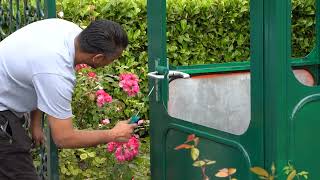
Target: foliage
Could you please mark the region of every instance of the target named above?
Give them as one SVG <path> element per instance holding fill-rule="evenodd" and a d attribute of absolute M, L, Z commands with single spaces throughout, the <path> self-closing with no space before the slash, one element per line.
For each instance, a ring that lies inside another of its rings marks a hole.
<path fill-rule="evenodd" d="M 316 25 L 315 18 L 315 2 L 317 1 L 311 0 L 293 0 L 292 7 L 292 53 L 293 57 L 303 57 L 307 55 L 315 45 L 315 23 Z"/>
<path fill-rule="evenodd" d="M 19 1 L 5 1 L 0 3 L 0 41 L 7 37 L 9 35 L 17 29 L 35 21 L 39 20 L 44 18 L 44 2 L 42 2 L 35 0 L 29 0 L 31 1 L 26 1 L 22 3 Z M 11 2 L 12 6 L 11 7 L 9 2 Z M 17 12 L 16 9 L 20 9 Z"/>
<path fill-rule="evenodd" d="M 276 171 L 275 173 L 276 169 L 274 163 L 273 163 L 271 167 L 271 172 L 270 174 L 264 169 L 260 167 L 254 167 L 250 168 L 250 171 L 259 176 L 260 179 L 273 180 L 276 178 Z"/>
<path fill-rule="evenodd" d="M 249 29 L 249 2 L 238 0 L 226 0 L 222 1 L 214 0 L 167 0 L 167 26 L 168 58 L 172 65 L 202 64 L 228 62 L 233 61 L 243 61 L 249 59 L 250 34 Z M 146 22 L 146 0 L 109 0 L 91 1 L 81 0 L 80 3 L 74 0 L 58 1 L 58 10 L 63 10 L 65 15 L 64 18 L 77 23 L 84 27 L 88 24 L 90 20 L 104 18 L 114 20 L 122 24 L 129 34 L 130 42 L 128 54 L 122 58 L 121 65 L 126 64 L 125 60 L 135 60 L 137 64 L 146 66 L 146 57 L 147 43 L 146 30 L 147 26 Z M 294 0 L 292 6 L 292 49 L 294 57 L 303 56 L 310 52 L 314 45 L 315 23 L 315 5 L 313 0 Z"/>
<path fill-rule="evenodd" d="M 210 179 L 208 175 L 207 177 L 206 171 L 206 167 L 208 166 L 216 163 L 216 161 L 205 159 L 200 159 L 200 151 L 197 147 L 199 143 L 200 139 L 193 134 L 192 134 L 188 136 L 186 141 L 182 144 L 175 147 L 175 150 L 186 149 L 190 149 L 190 154 L 193 161 L 194 161 L 192 166 L 201 168 L 201 172 L 202 178 L 204 180 L 208 180 Z M 236 178 L 232 178 L 232 175 L 236 173 L 236 169 L 234 168 L 222 168 L 224 169 L 220 169 L 215 175 L 216 177 L 223 178 L 229 178 L 229 180 L 237 180 Z"/>
<path fill-rule="evenodd" d="M 304 179 L 308 179 L 308 172 L 304 171 L 298 172 L 290 162 L 288 162 L 288 165 L 283 168 L 283 171 L 286 176 L 287 176 L 286 179 L 288 180 L 292 180 L 296 179 L 299 180 L 303 178 Z M 254 167 L 250 168 L 250 171 L 257 175 L 258 175 L 259 179 L 263 179 L 270 180 L 278 179 L 278 177 L 276 174 L 276 168 L 274 163 L 272 163 L 271 169 L 271 173 L 268 173 L 267 170 L 264 169 L 260 167 Z"/>
<path fill-rule="evenodd" d="M 284 173 L 287 175 L 288 175 L 288 180 L 294 179 L 296 176 L 298 180 L 302 179 L 300 178 L 308 179 L 308 175 L 309 173 L 305 171 L 297 172 L 297 171 L 293 165 L 289 162 L 288 161 L 288 165 L 283 168 Z"/>
<path fill-rule="evenodd" d="M 80 129 L 109 129 L 113 127 L 118 120 L 128 119 L 140 110 L 144 108 L 144 104 L 138 102 L 137 98 L 126 95 L 119 85 L 119 76 L 108 73 L 96 71 L 98 72 L 96 74 L 92 68 L 83 68 L 77 72 L 77 85 L 74 93 L 72 105 L 75 117 L 75 125 Z M 148 179 L 149 175 L 149 138 L 141 138 L 140 140 L 142 145 L 140 154 L 134 160 L 127 162 L 123 162 L 115 161 L 115 157 L 108 152 L 107 151 L 106 146 L 99 146 L 96 148 L 88 148 L 73 150 L 61 150 L 60 154 L 60 172 L 62 176 L 62 179 L 68 179 L 71 177 L 77 179 L 91 178 L 106 179 L 129 179 L 133 177 L 136 179 Z M 112 102 L 107 101 L 103 103 L 99 102 L 99 98 L 101 92 L 109 97 L 108 93 L 112 93 Z M 147 131 L 148 124 L 139 125 L 136 133 L 143 137 Z M 108 119 L 107 123 L 104 123 L 100 120 L 104 120 Z M 138 97 L 143 96 L 138 93 Z"/>
<path fill-rule="evenodd" d="M 167 14 L 168 56 L 172 65 L 183 65 L 192 64 L 215 63 L 234 61 L 241 61 L 249 59 L 249 43 L 250 39 L 249 34 L 249 0 L 232 0 L 167 0 Z M 86 0 L 57 0 L 57 12 L 63 12 L 63 18 L 79 24 L 83 27 L 87 26 L 91 20 L 103 18 L 114 20 L 122 24 L 128 32 L 130 40 L 130 55 L 125 59 L 139 60 L 140 64 L 146 65 L 146 58 L 147 40 L 146 31 L 147 27 L 146 20 L 146 0 L 96 0 L 92 1 Z M 313 47 L 315 42 L 315 1 L 311 0 L 292 0 L 292 54 L 295 58 L 307 55 Z M 35 0 L 29 1 L 28 10 L 24 11 L 23 4 L 20 3 L 20 12 L 19 16 L 14 15 L 12 18 L 13 23 L 9 23 L 9 5 L 6 1 L 2 3 L 3 13 L 0 18 L 3 19 L 0 25 L 2 33 L 8 33 L 9 27 L 13 30 L 43 17 L 44 11 L 37 11 L 37 4 Z M 17 2 L 13 1 L 13 7 L 15 8 Z M 39 6 L 43 8 L 43 3 Z"/>
<path fill-rule="evenodd" d="M 114 180 L 123 179 L 127 180 L 132 178 L 140 180 L 145 179 L 150 179 L 149 168 L 149 160 L 150 162 L 149 153 L 149 138 L 145 138 L 145 139 L 141 141 L 140 152 L 139 156 L 133 161 L 121 164 L 117 163 L 115 159 L 111 154 L 106 152 L 105 146 L 99 146 L 95 148 L 90 148 L 73 150 L 69 149 L 64 149 L 59 152 L 60 166 L 60 175 L 61 179 L 107 179 Z"/>
<path fill-rule="evenodd" d="M 188 135 L 187 139 L 184 143 L 179 145 L 175 147 L 175 150 L 188 149 L 190 150 L 190 154 L 193 161 L 194 161 L 192 166 L 201 168 L 202 178 L 204 180 L 208 180 L 211 179 L 207 176 L 206 171 L 206 166 L 211 165 L 216 163 L 216 161 L 214 161 L 206 159 L 200 159 L 200 151 L 197 147 L 200 141 L 199 137 L 196 137 L 195 134 L 190 134 L 192 135 Z M 297 179 L 297 180 L 308 179 L 308 172 L 304 171 L 298 172 L 293 165 L 289 162 L 288 161 L 288 165 L 283 168 L 283 174 L 287 175 L 286 179 L 288 180 L 292 180 Z M 274 180 L 278 178 L 276 174 L 276 168 L 274 163 L 272 163 L 271 170 L 270 174 L 267 170 L 266 170 L 260 167 L 254 167 L 250 168 L 250 171 L 259 177 L 259 179 L 271 180 Z M 235 168 L 223 168 L 218 171 L 215 175 L 215 177 L 222 178 L 226 178 L 226 177 L 230 180 L 236 180 L 238 179 L 231 177 L 236 173 L 237 169 Z"/>

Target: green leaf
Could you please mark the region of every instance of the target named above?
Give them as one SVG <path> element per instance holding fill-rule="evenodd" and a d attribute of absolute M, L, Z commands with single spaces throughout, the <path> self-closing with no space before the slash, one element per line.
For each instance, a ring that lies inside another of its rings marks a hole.
<path fill-rule="evenodd" d="M 201 161 L 195 161 L 193 164 L 193 166 L 197 167 L 201 167 L 205 165 L 206 163 L 205 162 L 200 160 Z"/>
<path fill-rule="evenodd" d="M 88 156 L 91 157 L 95 157 L 96 155 L 96 153 L 95 152 L 92 152 L 88 153 Z"/>
<path fill-rule="evenodd" d="M 88 155 L 85 153 L 84 153 L 80 155 L 81 160 L 83 160 L 87 159 Z"/>
<path fill-rule="evenodd" d="M 275 175 L 276 167 L 275 169 L 275 164 L 273 162 L 271 168 L 272 175 Z"/>
<path fill-rule="evenodd" d="M 64 174 L 66 174 L 67 170 L 64 166 L 61 168 L 61 173 Z"/>
<path fill-rule="evenodd" d="M 269 177 L 269 175 L 267 171 L 260 167 L 254 167 L 250 168 L 251 171 L 256 174 L 260 176 L 267 177 Z"/>
<path fill-rule="evenodd" d="M 71 172 L 72 175 L 74 176 L 78 175 L 79 171 L 75 170 L 77 169 L 72 169 Z"/>
<path fill-rule="evenodd" d="M 297 173 L 296 170 L 294 170 L 288 175 L 287 180 L 293 180 Z"/>
<path fill-rule="evenodd" d="M 305 175 L 309 174 L 309 173 L 305 171 L 302 171 L 297 174 L 301 175 Z"/>
<path fill-rule="evenodd" d="M 133 39 L 136 39 L 140 36 L 141 32 L 139 29 L 138 30 L 134 32 Z"/>
<path fill-rule="evenodd" d="M 205 162 L 207 164 L 205 165 L 210 165 L 216 163 L 216 161 L 209 160 Z"/>
<path fill-rule="evenodd" d="M 191 147 L 191 156 L 194 161 L 197 159 L 198 159 L 200 153 L 199 149 L 193 147 L 192 149 Z"/>
<path fill-rule="evenodd" d="M 184 19 L 180 21 L 180 24 L 183 31 L 186 30 L 187 26 L 187 21 Z"/>

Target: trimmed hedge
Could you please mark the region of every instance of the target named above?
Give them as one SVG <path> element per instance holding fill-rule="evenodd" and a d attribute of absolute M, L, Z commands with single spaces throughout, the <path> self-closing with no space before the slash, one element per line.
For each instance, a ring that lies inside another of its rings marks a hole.
<path fill-rule="evenodd" d="M 233 61 L 243 61 L 249 59 L 249 2 L 244 0 L 168 0 L 167 17 L 168 53 L 168 57 L 172 65 L 202 64 L 228 62 Z M 66 19 L 79 23 L 83 26 L 87 25 L 90 20 L 96 18 L 104 18 L 114 20 L 122 24 L 128 32 L 130 40 L 129 53 L 122 58 L 121 64 L 125 64 L 132 59 L 145 67 L 146 61 L 147 38 L 146 33 L 146 0 L 106 0 L 96 1 L 93 6 L 91 1 L 82 1 L 81 5 L 71 0 L 61 2 L 64 10 Z M 314 0 L 294 0 L 292 7 L 293 12 L 292 25 L 293 30 L 292 41 L 292 53 L 294 57 L 305 56 L 312 48 L 314 44 L 315 12 Z"/>
<path fill-rule="evenodd" d="M 292 7 L 292 56 L 295 57 L 303 57 L 307 55 L 312 49 L 315 45 L 315 2 L 317 1 L 311 0 L 293 0 Z"/>

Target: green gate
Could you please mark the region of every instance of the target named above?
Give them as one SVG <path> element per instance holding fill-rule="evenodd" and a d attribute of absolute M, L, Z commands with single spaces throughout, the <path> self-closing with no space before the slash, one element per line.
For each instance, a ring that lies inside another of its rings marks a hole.
<path fill-rule="evenodd" d="M 236 177 L 241 180 L 257 179 L 250 172 L 250 167 L 259 166 L 268 169 L 275 163 L 277 172 L 281 174 L 282 168 L 289 162 L 293 163 L 298 170 L 304 169 L 310 173 L 310 179 L 320 178 L 320 172 L 316 170 L 320 165 L 320 154 L 320 143 L 316 142 L 316 138 L 319 134 L 320 122 L 316 113 L 320 106 L 320 93 L 318 68 L 320 40 L 319 34 L 319 16 L 320 2 L 316 1 L 316 46 L 308 56 L 301 58 L 291 58 L 291 1 L 269 0 L 250 0 L 250 62 L 185 66 L 173 67 L 168 65 L 166 42 L 166 0 L 148 0 L 148 28 L 149 88 L 154 87 L 154 92 L 150 98 L 151 136 L 151 167 L 152 179 L 156 180 L 197 179 L 201 179 L 201 172 L 199 168 L 192 166 L 193 161 L 188 150 L 175 151 L 175 147 L 183 143 L 188 135 L 193 134 L 200 138 L 199 148 L 201 158 L 215 160 L 216 164 L 206 169 L 211 180 L 219 169 L 231 167 L 237 169 Z"/>
<path fill-rule="evenodd" d="M 15 31 L 24 26 L 35 21 L 47 18 L 56 18 L 56 7 L 55 0 L 43 0 L 45 1 L 37 0 L 0 0 L 0 41 L 2 40 Z M 40 161 L 40 167 L 38 170 L 39 175 L 41 179 L 59 180 L 58 161 L 58 153 L 57 148 L 54 143 L 50 135 L 49 127 L 48 129 L 46 126 L 45 130 L 47 138 L 46 145 L 41 146 L 39 151 Z M 42 120 L 43 128 L 45 123 L 45 116 L 43 116 Z"/>

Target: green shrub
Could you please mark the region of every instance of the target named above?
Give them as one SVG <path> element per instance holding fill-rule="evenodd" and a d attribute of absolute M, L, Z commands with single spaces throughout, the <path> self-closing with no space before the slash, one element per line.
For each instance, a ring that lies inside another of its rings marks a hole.
<path fill-rule="evenodd" d="M 307 55 L 312 49 L 315 45 L 315 2 L 317 1 L 311 0 L 293 0 L 292 7 L 292 56 L 295 57 L 303 57 Z"/>

